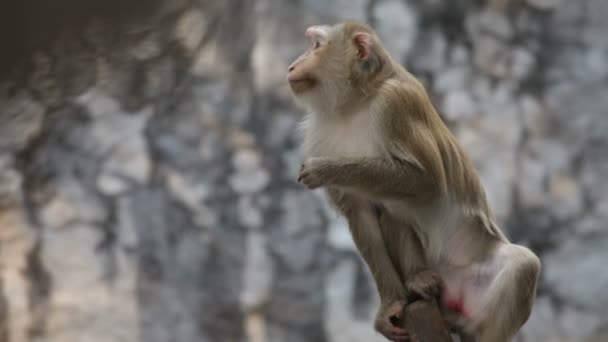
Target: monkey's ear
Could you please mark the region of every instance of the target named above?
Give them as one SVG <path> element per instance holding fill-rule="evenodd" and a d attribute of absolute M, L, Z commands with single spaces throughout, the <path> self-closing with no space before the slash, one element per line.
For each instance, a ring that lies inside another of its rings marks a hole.
<path fill-rule="evenodd" d="M 371 37 L 369 33 L 359 32 L 353 35 L 353 42 L 357 51 L 357 56 L 362 60 L 368 59 L 371 53 L 372 41 Z"/>

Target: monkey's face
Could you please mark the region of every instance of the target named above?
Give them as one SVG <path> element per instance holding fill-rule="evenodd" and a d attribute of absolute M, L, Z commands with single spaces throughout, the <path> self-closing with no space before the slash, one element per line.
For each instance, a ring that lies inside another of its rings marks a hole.
<path fill-rule="evenodd" d="M 309 48 L 301 55 L 289 66 L 287 78 L 292 91 L 296 96 L 312 90 L 318 85 L 321 76 L 319 72 L 322 67 L 323 60 L 326 58 L 329 42 L 329 28 L 326 26 L 313 26 L 306 30 L 305 35 L 309 41 Z"/>
<path fill-rule="evenodd" d="M 343 25 L 339 24 L 334 26 L 311 26 L 304 32 L 309 42 L 309 48 L 289 66 L 287 78 L 291 89 L 298 103 L 311 110 L 331 111 L 345 95 L 344 90 L 350 88 L 349 75 L 349 65 L 348 56 L 343 45 Z"/>
<path fill-rule="evenodd" d="M 332 111 L 351 99 L 358 96 L 357 90 L 361 90 L 361 85 L 366 83 L 377 59 L 372 48 L 372 36 L 365 26 L 342 23 L 332 26 L 312 26 L 306 30 L 305 35 L 309 41 L 309 48 L 289 66 L 287 78 L 292 92 L 295 96 L 298 103 L 311 110 Z"/>

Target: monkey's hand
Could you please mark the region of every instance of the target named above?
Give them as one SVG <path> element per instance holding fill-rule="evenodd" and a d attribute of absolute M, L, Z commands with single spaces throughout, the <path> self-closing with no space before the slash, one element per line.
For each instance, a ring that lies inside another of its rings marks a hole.
<path fill-rule="evenodd" d="M 333 165 L 330 158 L 320 157 L 314 157 L 312 158 L 308 158 L 301 166 L 300 172 L 297 181 L 301 183 L 310 189 L 315 189 L 327 185 L 331 179 L 332 175 L 331 166 Z"/>
<path fill-rule="evenodd" d="M 404 309 L 407 304 L 406 300 L 394 300 L 382 304 L 376 316 L 374 327 L 380 333 L 390 341 L 396 341 L 400 342 L 409 341 L 409 334 L 404 328 L 399 327 L 402 323 L 404 313 Z"/>
<path fill-rule="evenodd" d="M 439 301 L 444 289 L 444 283 L 438 273 L 430 270 L 424 270 L 413 275 L 407 279 L 405 283 L 408 294 L 408 300 L 411 302 L 419 299 L 428 300 L 434 298 Z"/>

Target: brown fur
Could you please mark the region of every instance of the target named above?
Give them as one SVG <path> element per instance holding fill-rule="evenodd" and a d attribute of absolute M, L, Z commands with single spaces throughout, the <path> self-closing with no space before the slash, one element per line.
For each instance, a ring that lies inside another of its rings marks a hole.
<path fill-rule="evenodd" d="M 412 294 L 423 296 L 442 294 L 446 320 L 465 337 L 471 335 L 483 342 L 507 342 L 527 319 L 533 302 L 541 263 L 530 250 L 510 243 L 496 224 L 476 170 L 434 108 L 423 86 L 417 79 L 391 58 L 370 26 L 349 22 L 331 27 L 325 26 L 316 31 L 323 32 L 319 46 L 308 51 L 291 65 L 288 77 L 296 99 L 310 112 L 303 124 L 304 148 L 309 158 L 303 164 L 298 180 L 309 188 L 325 187 L 331 201 L 347 219 L 355 242 L 373 275 L 382 301 L 375 327 L 388 338 L 397 341 L 406 340 L 406 333 L 392 324 L 392 320 Z M 303 77 L 311 80 L 309 86 L 301 88 L 297 80 Z M 462 302 L 462 312 L 450 307 L 453 300 Z"/>

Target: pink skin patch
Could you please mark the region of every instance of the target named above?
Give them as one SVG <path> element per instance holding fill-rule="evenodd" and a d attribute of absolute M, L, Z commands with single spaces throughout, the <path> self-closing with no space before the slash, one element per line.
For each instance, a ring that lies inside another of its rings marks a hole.
<path fill-rule="evenodd" d="M 465 311 L 464 307 L 464 303 L 463 299 L 448 299 L 445 304 L 446 309 L 455 312 L 457 312 L 466 317 L 468 317 L 468 315 Z"/>

